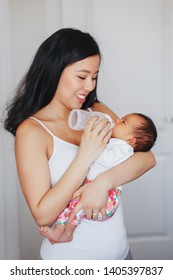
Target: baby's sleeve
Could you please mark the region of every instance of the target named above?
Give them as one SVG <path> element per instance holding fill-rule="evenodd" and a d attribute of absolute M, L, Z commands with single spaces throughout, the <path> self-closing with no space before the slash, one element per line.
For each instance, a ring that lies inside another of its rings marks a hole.
<path fill-rule="evenodd" d="M 111 138 L 109 142 L 106 146 L 106 147 L 102 153 L 96 161 L 99 165 L 103 165 L 106 169 L 109 169 L 117 165 L 126 160 L 135 153 L 132 147 L 125 141 L 115 138 Z"/>

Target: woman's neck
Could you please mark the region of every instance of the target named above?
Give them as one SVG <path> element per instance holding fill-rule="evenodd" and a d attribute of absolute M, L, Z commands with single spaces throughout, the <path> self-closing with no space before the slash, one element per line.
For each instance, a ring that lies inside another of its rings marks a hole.
<path fill-rule="evenodd" d="M 40 110 L 34 115 L 37 117 L 46 120 L 56 120 L 61 119 L 65 121 L 69 120 L 68 119 L 69 113 L 70 113 L 70 109 L 69 109 L 62 104 L 57 103 L 59 102 L 52 101 L 46 106 Z"/>

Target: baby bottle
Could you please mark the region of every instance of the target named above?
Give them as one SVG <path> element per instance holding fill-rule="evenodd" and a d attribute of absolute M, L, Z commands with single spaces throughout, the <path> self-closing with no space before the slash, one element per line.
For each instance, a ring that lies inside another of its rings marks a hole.
<path fill-rule="evenodd" d="M 110 128 L 114 127 L 115 123 L 114 122 L 108 114 L 107 116 L 107 114 L 94 111 L 87 111 L 80 109 L 73 109 L 70 113 L 69 115 L 68 122 L 70 128 L 76 130 L 84 130 L 87 122 L 90 119 L 94 116 L 98 116 L 99 117 L 97 121 L 96 122 L 104 118 L 106 118 L 111 122 L 111 126 Z"/>

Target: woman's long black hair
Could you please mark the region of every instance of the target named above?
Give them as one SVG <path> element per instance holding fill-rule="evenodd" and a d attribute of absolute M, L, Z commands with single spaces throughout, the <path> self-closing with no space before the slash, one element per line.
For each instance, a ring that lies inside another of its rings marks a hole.
<path fill-rule="evenodd" d="M 42 108 L 49 104 L 54 95 L 60 79 L 63 70 L 69 65 L 73 63 L 86 58 L 90 56 L 97 55 L 101 56 L 98 45 L 94 38 L 89 34 L 72 28 L 63 28 L 56 32 L 43 42 L 39 48 L 28 71 L 17 88 L 16 94 L 12 100 L 8 105 L 6 109 L 7 114 L 4 123 L 4 128 L 15 136 L 17 128 L 19 124 Z M 82 108 L 85 109 L 93 105 L 93 103 L 97 101 L 96 87 L 88 96 Z"/>

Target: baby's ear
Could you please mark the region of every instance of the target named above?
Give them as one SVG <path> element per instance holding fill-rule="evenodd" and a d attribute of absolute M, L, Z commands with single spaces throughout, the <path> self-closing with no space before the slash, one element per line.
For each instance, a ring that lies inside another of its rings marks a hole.
<path fill-rule="evenodd" d="M 137 139 L 135 137 L 131 136 L 127 139 L 128 144 L 132 146 L 134 148 L 137 141 Z"/>

